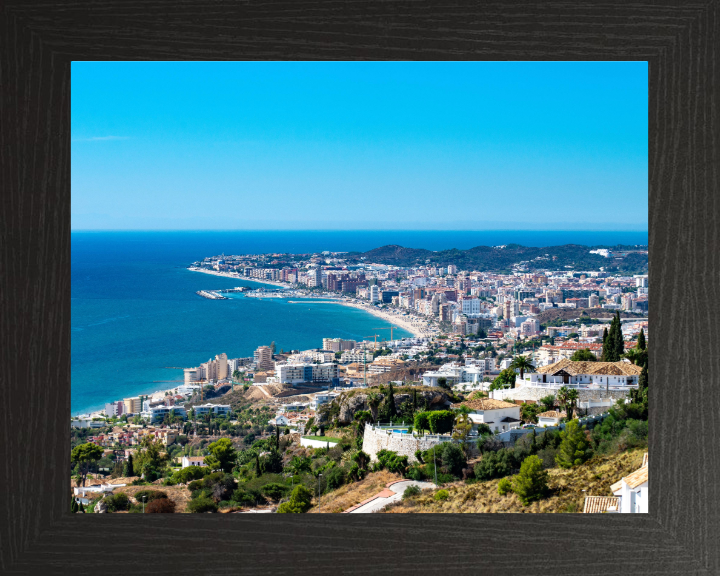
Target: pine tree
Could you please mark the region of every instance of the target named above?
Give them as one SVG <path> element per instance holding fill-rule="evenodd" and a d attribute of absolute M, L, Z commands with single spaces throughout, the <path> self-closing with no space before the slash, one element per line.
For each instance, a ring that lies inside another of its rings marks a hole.
<path fill-rule="evenodd" d="M 641 328 L 641 330 L 638 337 L 637 348 L 637 349 L 641 350 L 645 350 L 646 348 L 646 341 L 644 332 L 644 328 Z"/>
<path fill-rule="evenodd" d="M 593 454 L 586 437 L 585 433 L 580 426 L 578 420 L 572 420 L 566 423 L 565 430 L 560 433 L 561 441 L 558 452 L 555 457 L 556 463 L 562 468 L 569 468 L 583 463 Z"/>

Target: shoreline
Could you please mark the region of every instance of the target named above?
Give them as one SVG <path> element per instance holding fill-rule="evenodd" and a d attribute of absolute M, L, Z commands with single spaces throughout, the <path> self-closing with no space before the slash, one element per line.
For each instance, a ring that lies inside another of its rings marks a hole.
<path fill-rule="evenodd" d="M 366 304 L 348 301 L 340 297 L 322 295 L 315 298 L 326 303 L 337 304 L 361 310 L 384 320 L 398 328 L 410 333 L 414 337 L 426 337 L 430 335 L 417 323 L 412 323 L 406 319 L 398 319 L 395 315 L 385 311 L 377 309 Z M 303 290 L 301 286 L 295 286 L 280 282 L 246 278 L 232 273 L 193 268 L 186 268 L 190 271 L 204 273 L 210 275 L 217 276 L 285 288 Z M 71 418 L 84 417 L 96 417 L 104 409 L 100 407 L 95 409 L 85 409 L 75 412 L 71 412 Z M 141 392 L 137 394 L 146 395 L 152 399 L 156 396 L 163 397 L 165 393 L 174 391 L 183 384 L 179 384 L 169 388 L 156 389 L 151 392 Z M 118 398 L 107 402 L 120 400 Z"/>
<path fill-rule="evenodd" d="M 380 318 L 397 327 L 402 329 L 416 337 L 426 337 L 430 336 L 430 332 L 426 324 L 422 321 L 414 322 L 404 319 L 397 318 L 397 315 L 384 311 L 363 303 L 349 301 L 341 297 L 336 297 L 324 295 L 320 298 L 332 298 L 333 301 L 327 303 L 334 303 L 361 310 Z M 249 279 L 232 272 L 222 272 L 190 267 L 188 270 L 216 276 L 267 284 L 281 288 L 302 290 L 303 289 L 283 282 Z"/>

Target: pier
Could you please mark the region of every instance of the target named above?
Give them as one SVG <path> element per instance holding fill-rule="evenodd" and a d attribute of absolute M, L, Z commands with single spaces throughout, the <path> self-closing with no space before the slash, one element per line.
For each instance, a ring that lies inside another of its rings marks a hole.
<path fill-rule="evenodd" d="M 201 290 L 196 292 L 196 294 L 202 297 L 207 299 L 218 300 L 229 299 L 226 297 L 221 295 L 218 291 L 214 291 Z"/>

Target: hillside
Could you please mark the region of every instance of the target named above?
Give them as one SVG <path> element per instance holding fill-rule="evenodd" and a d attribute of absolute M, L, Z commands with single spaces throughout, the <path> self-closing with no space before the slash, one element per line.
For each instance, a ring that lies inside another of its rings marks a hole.
<path fill-rule="evenodd" d="M 443 486 L 450 493 L 446 501 L 437 501 L 433 499 L 434 492 L 429 491 L 390 506 L 383 511 L 387 513 L 541 513 L 582 512 L 585 495 L 611 496 L 610 486 L 617 481 L 640 467 L 646 447 L 608 456 L 595 456 L 584 464 L 569 470 L 554 468 L 549 470 L 549 481 L 550 495 L 544 499 L 524 507 L 513 492 L 501 497 L 498 492 L 499 479 L 469 484 L 457 482 Z"/>
<path fill-rule="evenodd" d="M 569 320 L 575 320 L 581 317 L 585 317 L 603 319 L 609 319 L 608 322 L 615 316 L 616 311 L 607 309 L 597 308 L 577 309 L 571 308 L 552 308 L 539 313 L 535 317 L 541 324 L 558 319 L 566 321 Z M 643 314 L 633 313 L 634 312 L 620 311 L 620 318 L 644 318 Z"/>
<path fill-rule="evenodd" d="M 492 271 L 509 270 L 523 262 L 525 270 L 555 270 L 562 269 L 585 270 L 601 270 L 631 274 L 648 273 L 648 260 L 647 247 L 625 246 L 595 246 L 591 247 L 571 244 L 551 247 L 527 247 L 516 244 L 509 244 L 499 247 L 479 246 L 465 250 L 455 249 L 437 251 L 409 248 L 396 245 L 388 245 L 365 252 L 350 252 L 345 257 L 352 262 L 378 263 L 401 266 L 422 265 L 427 264 L 445 266 L 453 264 L 464 270 Z M 607 258 L 589 252 L 599 248 L 607 248 L 617 252 L 613 257 Z"/>

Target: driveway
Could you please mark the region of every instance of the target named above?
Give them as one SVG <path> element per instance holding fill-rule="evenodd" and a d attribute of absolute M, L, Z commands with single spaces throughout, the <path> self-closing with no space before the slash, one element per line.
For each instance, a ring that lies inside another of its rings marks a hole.
<path fill-rule="evenodd" d="M 388 484 L 385 489 L 372 497 L 346 510 L 345 513 L 371 513 L 380 510 L 389 504 L 401 500 L 403 493 L 407 487 L 414 485 L 418 487 L 422 490 L 436 487 L 432 482 L 426 482 L 410 480 L 400 480 Z"/>

